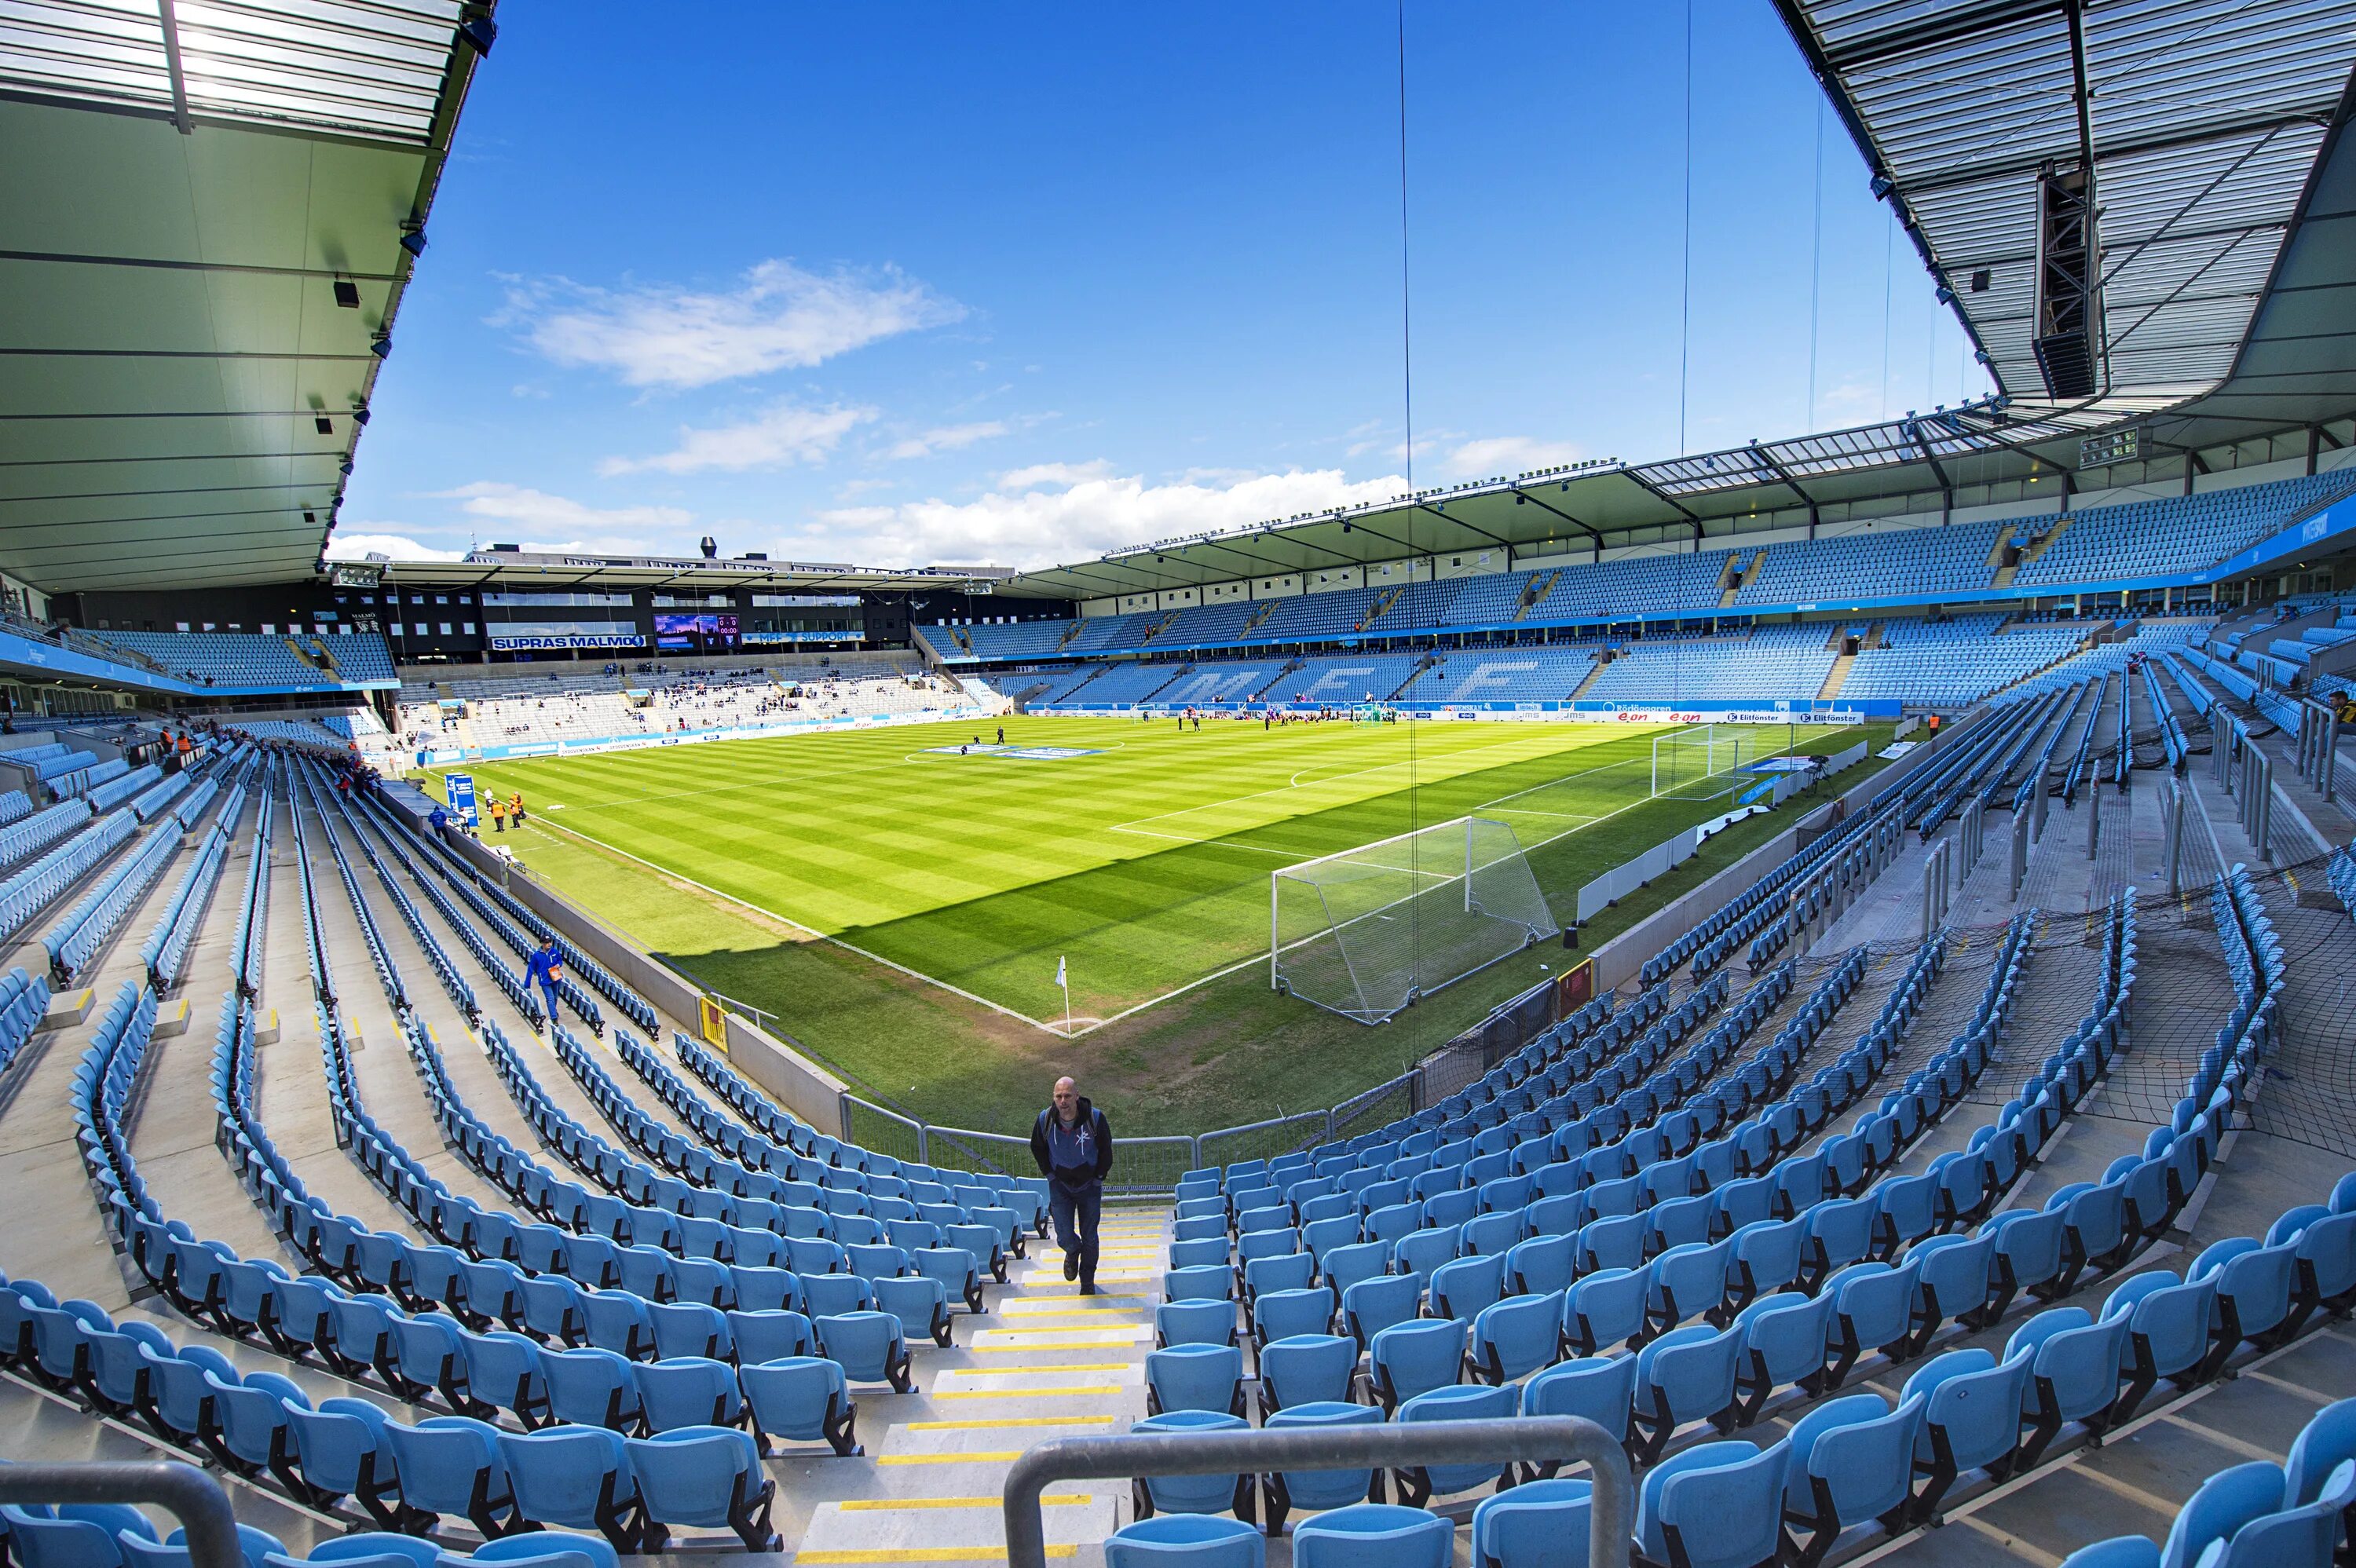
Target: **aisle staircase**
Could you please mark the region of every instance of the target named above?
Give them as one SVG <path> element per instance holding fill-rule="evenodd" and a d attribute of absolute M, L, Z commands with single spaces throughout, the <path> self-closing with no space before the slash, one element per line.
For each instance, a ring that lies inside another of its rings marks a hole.
<path fill-rule="evenodd" d="M 1536 573 L 1526 585 L 1512 619 L 1516 622 L 1523 620 L 1550 593 L 1555 583 L 1560 577 L 1563 569 L 1558 568 Z"/>
<path fill-rule="evenodd" d="M 1119 1435 L 1146 1414 L 1144 1362 L 1152 1346 L 1152 1315 L 1172 1233 L 1168 1209 L 1108 1207 L 1103 1214 L 1098 1296 L 1083 1297 L 1063 1276 L 1062 1254 L 1051 1239 L 1032 1242 L 1029 1259 L 1009 1262 L 1009 1285 L 992 1288 L 985 1316 L 958 1317 L 953 1347 L 915 1353 L 916 1392 L 905 1396 L 861 1391 L 861 1436 L 873 1465 L 871 1472 L 823 1459 L 811 1462 L 862 1495 L 818 1504 L 794 1559 L 798 1568 L 851 1563 L 1004 1561 L 1001 1498 L 1008 1469 L 1024 1449 L 1058 1437 Z M 1095 1481 L 1059 1484 L 1043 1499 L 1049 1559 L 1073 1558 L 1132 1517 L 1125 1483 Z"/>
<path fill-rule="evenodd" d="M 1355 632 L 1363 633 L 1381 618 L 1398 600 L 1403 591 L 1402 586 L 1394 586 L 1382 591 L 1367 612 L 1354 626 Z"/>
<path fill-rule="evenodd" d="M 1828 699 L 1837 696 L 1856 661 L 1856 654 L 1843 652 L 1837 655 L 1815 697 L 1820 700 Z"/>

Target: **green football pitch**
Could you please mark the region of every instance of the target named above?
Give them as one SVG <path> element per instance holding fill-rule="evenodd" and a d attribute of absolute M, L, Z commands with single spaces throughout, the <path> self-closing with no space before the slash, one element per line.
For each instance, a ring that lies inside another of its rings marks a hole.
<path fill-rule="evenodd" d="M 1005 724 L 1009 753 L 959 747 L 994 742 L 996 724 L 931 725 L 475 764 L 478 788 L 523 793 L 538 826 L 638 860 L 673 878 L 1033 1021 L 1061 1026 L 1066 1000 L 1055 979 L 1063 960 L 1078 1027 L 1120 1017 L 1219 975 L 1268 962 L 1271 871 L 1470 813 L 1508 823 L 1527 850 L 1558 845 L 1544 860 L 1593 876 L 1648 847 L 1612 830 L 1613 819 L 1654 799 L 1656 726 L 1548 723 L 1292 724 L 1210 720 L 1197 732 L 1163 720 L 1012 718 Z M 1839 750 L 1863 733 L 1804 726 L 1747 731 L 1755 755 Z M 1672 794 L 1684 822 L 1724 809 L 1734 777 L 1697 778 L 1688 754 Z M 1576 887 L 1541 879 L 1558 922 L 1569 918 Z M 1643 821 L 1652 838 L 1667 832 L 1654 810 Z M 1594 856 L 1558 853 L 1591 841 Z M 627 927 L 627 911 L 597 910 Z"/>

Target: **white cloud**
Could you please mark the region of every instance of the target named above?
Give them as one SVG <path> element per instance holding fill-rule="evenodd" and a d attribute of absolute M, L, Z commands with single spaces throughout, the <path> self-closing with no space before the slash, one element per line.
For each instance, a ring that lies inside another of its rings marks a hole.
<path fill-rule="evenodd" d="M 883 338 L 959 320 L 966 309 L 893 269 L 864 274 L 841 269 L 826 276 L 805 271 L 787 260 L 770 260 L 749 270 L 733 291 L 702 292 L 666 283 L 607 290 L 558 279 L 516 283 L 494 324 L 517 326 L 541 353 L 561 365 L 605 368 L 632 386 L 687 389 L 785 368 L 811 367 Z"/>
<path fill-rule="evenodd" d="M 329 539 L 325 557 L 331 560 L 363 560 L 372 554 L 401 562 L 449 562 L 464 560 L 465 551 L 434 548 L 404 535 L 377 532 L 340 532 Z"/>
<path fill-rule="evenodd" d="M 607 476 L 648 471 L 682 475 L 714 469 L 732 471 L 821 463 L 851 429 L 877 417 L 873 408 L 835 405 L 816 409 L 781 401 L 747 423 L 704 429 L 680 426 L 679 445 L 669 453 L 641 458 L 609 457 L 599 464 L 597 472 Z"/>
<path fill-rule="evenodd" d="M 946 561 L 985 562 L 1029 568 L 1081 559 L 1155 539 L 1233 528 L 1299 513 L 1387 500 L 1405 487 L 1396 475 L 1353 483 L 1335 469 L 1255 475 L 1226 484 L 1186 482 L 1150 485 L 1141 475 L 1114 475 L 1101 464 L 1033 465 L 1002 475 L 998 488 L 969 503 L 930 499 L 912 503 L 845 507 L 819 513 L 796 543 L 873 565 L 922 565 Z"/>
<path fill-rule="evenodd" d="M 999 488 L 1007 491 L 1021 491 L 1045 485 L 1069 486 L 1110 475 L 1113 464 L 1104 460 L 1092 460 L 1081 464 L 1050 463 L 1033 464 L 1007 471 L 1000 476 Z"/>
<path fill-rule="evenodd" d="M 1448 451 L 1445 460 L 1450 470 L 1459 477 L 1486 477 L 1579 462 L 1586 455 L 1575 443 L 1544 442 L 1519 435 L 1468 440 Z"/>
<path fill-rule="evenodd" d="M 982 441 L 1000 437 L 1008 433 L 1009 427 L 1001 421 L 987 421 L 935 428 L 898 442 L 884 454 L 890 460 L 912 460 L 925 457 L 939 452 L 962 450 Z"/>
<path fill-rule="evenodd" d="M 502 482 L 480 481 L 449 491 L 434 493 L 434 498 L 459 500 L 462 511 L 474 517 L 507 525 L 527 537 L 520 540 L 526 549 L 587 550 L 606 553 L 672 553 L 677 545 L 648 539 L 645 532 L 683 528 L 692 522 L 694 514 L 681 507 L 652 506 L 597 509 L 577 500 Z"/>

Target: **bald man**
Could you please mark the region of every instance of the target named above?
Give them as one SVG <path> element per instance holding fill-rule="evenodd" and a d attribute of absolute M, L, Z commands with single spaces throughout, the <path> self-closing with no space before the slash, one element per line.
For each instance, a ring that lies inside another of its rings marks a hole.
<path fill-rule="evenodd" d="M 1054 1084 L 1053 1104 L 1038 1115 L 1032 1134 L 1032 1150 L 1040 1173 L 1048 1179 L 1051 1213 L 1067 1281 L 1077 1278 L 1081 1296 L 1093 1295 L 1099 1246 L 1098 1234 L 1103 1181 L 1113 1167 L 1112 1137 L 1106 1115 L 1077 1092 L 1075 1081 L 1066 1075 Z"/>

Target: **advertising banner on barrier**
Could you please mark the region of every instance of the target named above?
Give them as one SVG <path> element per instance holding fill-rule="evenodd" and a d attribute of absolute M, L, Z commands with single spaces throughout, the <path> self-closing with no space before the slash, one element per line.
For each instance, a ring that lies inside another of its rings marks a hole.
<path fill-rule="evenodd" d="M 470 774 L 452 773 L 445 776 L 445 795 L 450 811 L 469 827 L 479 826 L 475 781 Z"/>
<path fill-rule="evenodd" d="M 934 722 L 965 722 L 988 716 L 988 709 L 969 703 L 957 708 L 915 713 L 829 717 L 790 720 L 774 725 L 734 727 L 675 732 L 509 744 L 477 748 L 422 750 L 417 754 L 419 766 L 437 766 L 452 763 L 512 760 L 552 755 L 569 756 L 737 740 L 772 738 L 798 734 L 878 729 Z"/>

